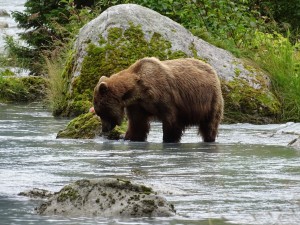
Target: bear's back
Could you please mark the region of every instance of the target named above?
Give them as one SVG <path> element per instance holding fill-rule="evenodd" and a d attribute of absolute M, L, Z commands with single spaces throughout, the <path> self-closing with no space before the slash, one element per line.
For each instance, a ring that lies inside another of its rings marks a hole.
<path fill-rule="evenodd" d="M 145 99 L 145 102 L 152 103 L 157 107 L 162 104 L 167 104 L 174 109 L 190 118 L 191 122 L 195 120 L 194 117 L 204 113 L 204 114 L 209 113 L 212 104 L 215 100 L 220 101 L 219 105 L 222 105 L 222 97 L 219 79 L 213 68 L 208 64 L 199 60 L 190 58 L 161 61 L 155 58 L 145 58 L 140 60 L 131 68 L 141 79 L 140 85 L 142 85 L 143 95 Z M 145 105 L 146 109 L 151 106 Z"/>

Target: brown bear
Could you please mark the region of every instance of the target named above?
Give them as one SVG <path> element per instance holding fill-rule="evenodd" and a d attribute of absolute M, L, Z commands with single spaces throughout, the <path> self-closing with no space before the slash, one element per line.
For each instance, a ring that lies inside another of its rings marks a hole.
<path fill-rule="evenodd" d="M 109 77 L 102 76 L 99 81 L 94 90 L 94 108 L 97 115 L 100 116 L 102 123 L 102 131 L 107 132 L 113 129 L 116 125 L 120 125 L 123 119 L 125 108 L 128 119 L 128 129 L 125 135 L 125 140 L 138 141 L 145 141 L 147 137 L 150 127 L 149 123 L 152 118 L 162 122 L 163 130 L 163 142 L 179 142 L 186 127 L 197 125 L 199 128 L 199 132 L 205 142 L 214 142 L 217 134 L 219 125 L 223 115 L 223 100 L 220 83 L 217 75 L 211 66 L 199 60 L 191 58 L 161 61 L 152 57 L 139 60 L 126 69 Z"/>

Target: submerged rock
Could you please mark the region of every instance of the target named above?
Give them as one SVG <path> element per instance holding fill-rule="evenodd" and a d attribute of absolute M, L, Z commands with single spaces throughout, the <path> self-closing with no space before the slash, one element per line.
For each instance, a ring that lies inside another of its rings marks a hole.
<path fill-rule="evenodd" d="M 288 145 L 289 146 L 291 146 L 292 147 L 300 150 L 300 135 L 299 137 L 291 141 Z"/>
<path fill-rule="evenodd" d="M 47 201 L 41 204 L 37 209 L 37 213 L 43 215 L 83 216 L 127 217 L 164 216 L 171 216 L 175 215 L 174 206 L 168 202 L 164 197 L 156 195 L 151 188 L 144 186 L 145 185 L 134 184 L 129 181 L 111 178 L 104 178 L 100 179 L 80 180 L 63 188 L 51 198 Z"/>

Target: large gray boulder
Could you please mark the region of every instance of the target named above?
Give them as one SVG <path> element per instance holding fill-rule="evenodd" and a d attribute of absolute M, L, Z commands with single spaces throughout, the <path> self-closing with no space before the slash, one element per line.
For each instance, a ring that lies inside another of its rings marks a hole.
<path fill-rule="evenodd" d="M 171 216 L 175 215 L 174 205 L 168 203 L 166 199 L 154 193 L 152 189 L 143 185 L 134 184 L 129 181 L 111 178 L 103 178 L 101 179 L 81 180 L 66 186 L 57 193 L 56 193 L 47 201 L 40 205 L 37 209 L 37 213 L 43 215 L 81 216 L 90 217 L 94 216 L 115 217 L 142 217 L 149 216 L 153 217 L 160 216 Z"/>
<path fill-rule="evenodd" d="M 67 64 L 65 77 L 68 77 L 70 85 L 68 90 L 70 98 L 69 104 L 69 108 L 72 109 L 74 105 L 78 106 L 77 99 L 81 101 L 91 101 L 93 89 L 101 75 L 109 75 L 127 67 L 139 58 L 147 56 L 154 56 L 158 57 L 162 60 L 183 57 L 195 57 L 203 60 L 212 65 L 217 72 L 221 80 L 225 102 L 225 116 L 237 121 L 258 122 L 266 121 L 265 118 L 273 118 L 278 114 L 280 106 L 276 98 L 269 89 L 270 82 L 268 76 L 261 70 L 255 67 L 251 64 L 236 57 L 229 52 L 212 45 L 205 41 L 195 36 L 181 25 L 162 15 L 150 9 L 134 4 L 121 4 L 109 8 L 96 18 L 84 26 L 80 31 L 74 46 L 74 51 L 71 59 Z M 240 115 L 246 115 L 246 118 Z"/>
<path fill-rule="evenodd" d="M 98 45 L 100 35 L 107 39 L 108 30 L 113 27 L 120 27 L 125 30 L 128 29 L 131 23 L 140 25 L 145 35 L 145 37 L 149 42 L 155 32 L 162 35 L 166 40 L 170 41 L 172 45 L 171 49 L 176 51 L 180 50 L 187 54 L 188 57 L 194 57 L 196 52 L 198 57 L 206 61 L 214 67 L 220 77 L 226 80 L 231 80 L 235 78 L 238 72 L 239 77 L 242 77 L 250 81 L 253 86 L 258 87 L 260 82 L 257 81 L 256 76 L 258 71 L 249 70 L 249 66 L 245 67 L 245 62 L 233 56 L 230 52 L 214 46 L 203 40 L 195 36 L 181 25 L 170 19 L 150 9 L 134 4 L 123 4 L 111 7 L 102 13 L 101 15 L 90 22 L 81 29 L 75 44 L 76 54 L 76 63 L 74 67 L 74 76 L 80 76 L 81 64 L 86 54 L 87 44 L 92 43 Z M 263 75 L 268 83 L 268 77 L 259 70 L 259 76 Z"/>

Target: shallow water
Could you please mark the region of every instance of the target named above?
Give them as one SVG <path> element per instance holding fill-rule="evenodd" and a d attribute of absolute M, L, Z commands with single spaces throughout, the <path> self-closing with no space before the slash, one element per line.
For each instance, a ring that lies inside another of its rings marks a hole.
<path fill-rule="evenodd" d="M 133 143 L 121 141 L 110 141 L 100 138 L 93 140 L 56 140 L 56 133 L 69 121 L 55 119 L 41 106 L 37 104 L 28 105 L 0 105 L 0 224 L 120 224 L 286 224 L 300 224 L 300 151 L 285 146 L 296 134 L 284 134 L 280 131 L 299 124 L 290 124 L 257 126 L 248 124 L 222 125 L 217 143 L 211 144 L 200 143 L 194 129 L 188 130 L 184 136 L 181 144 L 161 144 L 161 126 L 157 123 L 152 124 L 152 129 L 147 143 Z M 69 218 L 37 216 L 33 211 L 39 202 L 16 195 L 20 192 L 36 187 L 58 192 L 62 186 L 78 179 L 98 177 L 120 177 L 151 186 L 175 205 L 177 216 L 170 218 L 149 218 L 129 219 L 107 218 Z"/>

